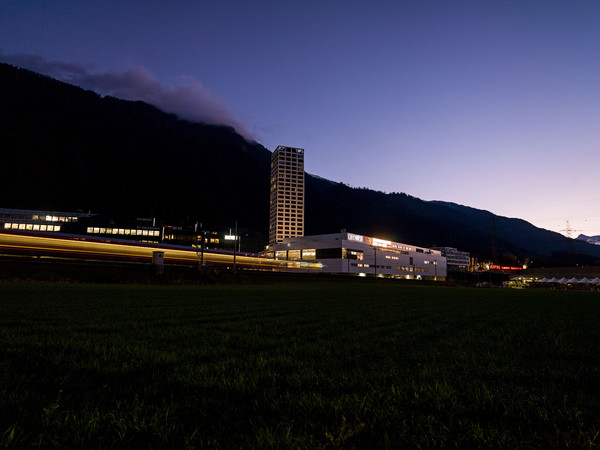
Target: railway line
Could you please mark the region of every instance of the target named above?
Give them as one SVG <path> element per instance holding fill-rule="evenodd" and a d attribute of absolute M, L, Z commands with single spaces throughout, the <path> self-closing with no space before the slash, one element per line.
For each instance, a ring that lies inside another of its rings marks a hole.
<path fill-rule="evenodd" d="M 235 253 L 231 251 L 207 249 L 202 250 L 198 248 L 163 244 L 157 244 L 115 239 L 109 239 L 72 235 L 10 230 L 0 230 L 0 254 L 9 255 L 19 255 L 40 256 L 86 260 L 122 261 L 148 263 L 152 261 L 154 252 L 163 252 L 165 264 L 197 265 L 201 262 L 208 266 L 231 266 L 260 270 L 283 271 L 319 271 L 322 266 L 317 263 L 311 263 L 303 261 L 290 261 L 267 258 L 257 254 L 245 253 Z"/>

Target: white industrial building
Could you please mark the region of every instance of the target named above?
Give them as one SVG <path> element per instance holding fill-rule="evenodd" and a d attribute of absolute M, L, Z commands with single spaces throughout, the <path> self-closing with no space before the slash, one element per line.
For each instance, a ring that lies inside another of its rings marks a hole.
<path fill-rule="evenodd" d="M 444 280 L 447 274 L 446 259 L 440 251 L 351 233 L 343 231 L 339 233 L 287 238 L 281 243 L 275 244 L 272 249 L 275 258 L 296 261 L 301 265 L 319 264 L 325 272 L 365 276 L 392 277 L 409 279 Z"/>

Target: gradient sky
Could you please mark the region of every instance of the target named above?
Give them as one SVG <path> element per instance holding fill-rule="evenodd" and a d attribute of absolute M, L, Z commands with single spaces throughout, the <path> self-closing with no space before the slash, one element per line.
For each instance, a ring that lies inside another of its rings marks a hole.
<path fill-rule="evenodd" d="M 273 151 L 277 145 L 301 146 L 306 152 L 306 171 L 339 182 L 389 192 L 403 192 L 427 200 L 444 200 L 491 211 L 499 215 L 522 218 L 540 227 L 561 232 L 569 222 L 574 234 L 600 235 L 600 1 L 262 1 L 258 0 L 156 1 L 56 1 L 0 0 L 0 59 L 46 73 L 104 94 L 145 100 L 191 119 L 228 123 Z"/>

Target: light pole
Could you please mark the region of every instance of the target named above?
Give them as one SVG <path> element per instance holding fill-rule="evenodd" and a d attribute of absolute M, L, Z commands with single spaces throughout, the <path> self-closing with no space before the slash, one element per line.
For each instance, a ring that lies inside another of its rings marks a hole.
<path fill-rule="evenodd" d="M 373 247 L 374 253 L 374 271 L 375 281 L 377 277 L 377 249 L 374 245 Z"/>
<path fill-rule="evenodd" d="M 202 231 L 201 244 L 201 267 L 205 266 L 204 265 L 204 260 L 203 260 L 205 244 L 206 240 L 206 232 L 204 231 Z"/>
<path fill-rule="evenodd" d="M 198 254 L 198 247 L 200 247 L 200 252 L 199 256 L 200 258 L 200 262 L 199 269 L 204 266 L 204 254 L 206 239 L 206 231 L 204 230 L 198 231 L 198 223 L 197 221 L 194 229 L 196 241 L 195 245 L 197 256 Z M 200 238 L 200 244 L 198 241 L 199 236 Z M 202 227 L 201 223 L 199 227 Z M 200 236 L 197 234 L 200 233 Z"/>
<path fill-rule="evenodd" d="M 238 235 L 237 224 L 237 220 L 236 218 L 235 225 L 235 234 L 234 245 L 233 264 L 233 270 L 235 274 L 236 272 L 236 249 L 238 241 Z"/>

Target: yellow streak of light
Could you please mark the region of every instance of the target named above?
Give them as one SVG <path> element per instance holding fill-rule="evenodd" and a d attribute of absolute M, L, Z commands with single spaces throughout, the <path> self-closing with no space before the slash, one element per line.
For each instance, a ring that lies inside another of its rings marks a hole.
<path fill-rule="evenodd" d="M 67 239 L 59 237 L 44 237 L 36 235 L 5 233 L 0 232 L 0 247 L 5 248 L 22 249 L 36 251 L 58 251 L 79 254 L 97 254 L 110 256 L 133 257 L 151 259 L 153 252 L 158 251 L 164 252 L 165 261 L 182 260 L 195 263 L 199 262 L 199 254 L 196 249 L 177 249 L 122 243 L 116 243 L 92 241 L 81 239 Z M 237 264 L 276 268 L 283 269 L 296 266 L 287 261 L 237 255 L 236 260 Z M 210 263 L 233 264 L 233 255 L 213 253 L 204 251 L 204 261 Z"/>

